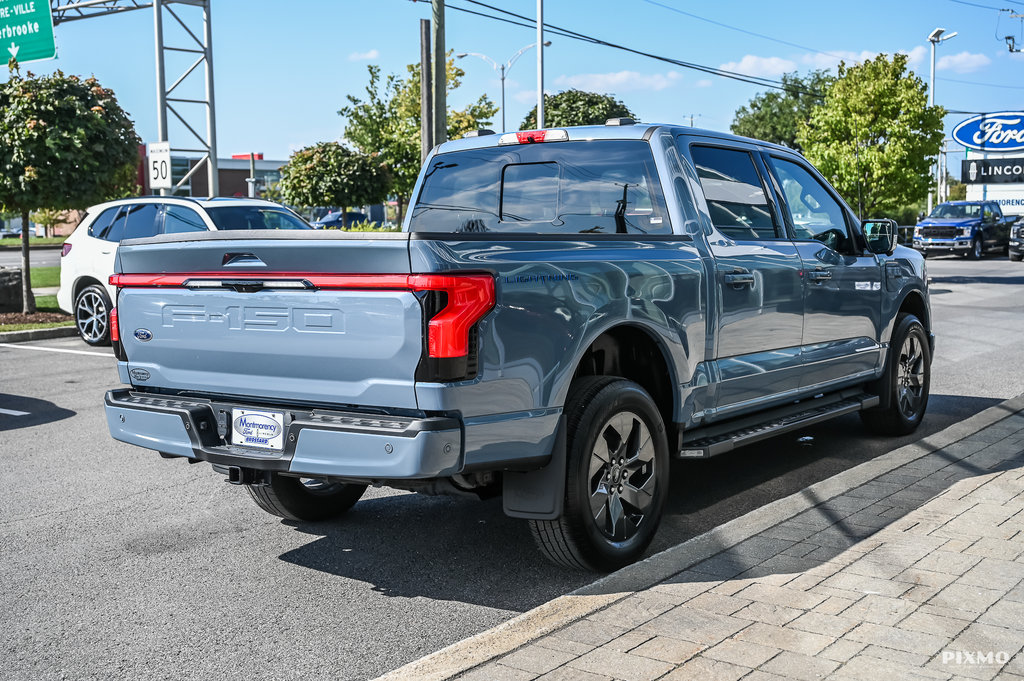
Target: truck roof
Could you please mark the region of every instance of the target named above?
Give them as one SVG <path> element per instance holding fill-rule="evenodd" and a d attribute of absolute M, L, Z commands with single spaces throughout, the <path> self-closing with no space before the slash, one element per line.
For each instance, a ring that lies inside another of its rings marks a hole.
<path fill-rule="evenodd" d="M 684 134 L 744 142 L 793 153 L 799 153 L 792 149 L 776 144 L 723 132 L 692 127 L 679 124 L 649 123 L 634 122 L 600 125 L 556 127 L 543 129 L 546 131 L 555 130 L 564 130 L 568 136 L 566 141 L 586 141 L 604 139 L 622 140 L 647 139 L 656 129 L 663 129 L 674 134 Z M 447 141 L 437 146 L 434 151 L 439 154 L 464 150 L 485 148 L 498 146 L 502 137 L 519 131 L 509 131 L 505 133 L 486 133 L 482 135 Z"/>

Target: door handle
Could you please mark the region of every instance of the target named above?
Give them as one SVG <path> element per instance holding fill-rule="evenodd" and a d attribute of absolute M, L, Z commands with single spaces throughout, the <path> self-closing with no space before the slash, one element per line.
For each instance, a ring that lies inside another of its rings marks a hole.
<path fill-rule="evenodd" d="M 813 282 L 822 282 L 827 281 L 832 279 L 832 272 L 825 270 L 814 270 L 808 272 L 808 279 Z"/>
<path fill-rule="evenodd" d="M 753 273 L 747 272 L 735 272 L 731 273 L 728 273 L 723 276 L 725 283 L 736 286 L 749 285 L 753 286 L 755 279 Z"/>

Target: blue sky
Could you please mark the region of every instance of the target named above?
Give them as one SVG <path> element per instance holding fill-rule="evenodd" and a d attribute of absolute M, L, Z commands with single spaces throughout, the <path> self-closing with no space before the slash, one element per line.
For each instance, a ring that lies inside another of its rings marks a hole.
<path fill-rule="evenodd" d="M 928 34 L 938 26 L 959 34 L 939 46 L 935 101 L 953 110 L 992 111 L 1024 108 L 1024 54 L 1010 55 L 1001 35 L 1016 34 L 1018 47 L 1024 46 L 1020 20 L 996 10 L 1003 7 L 1024 13 L 1022 0 L 864 0 L 855 3 L 794 0 L 779 2 L 685 2 L 681 0 L 547 0 L 545 21 L 608 41 L 686 61 L 777 79 L 783 72 L 835 66 L 840 57 L 852 62 L 882 52 L 908 52 L 913 69 L 927 82 L 929 74 Z M 221 156 L 256 151 L 281 160 L 302 146 L 343 137 L 344 120 L 336 114 L 349 94 L 361 94 L 367 82 L 366 64 L 380 64 L 384 73 L 404 73 L 406 64 L 419 60 L 419 19 L 430 17 L 430 4 L 401 0 L 214 0 L 213 23 L 218 142 Z M 701 73 L 601 46 L 549 35 L 554 44 L 545 51 L 545 87 L 550 93 L 574 87 L 616 95 L 644 121 L 693 122 L 699 127 L 727 131 L 735 110 L 764 88 Z M 145 141 L 156 140 L 156 99 L 152 9 L 58 25 L 58 60 L 23 67 L 38 73 L 59 68 L 71 74 L 96 75 L 105 86 L 113 88 Z M 501 62 L 535 39 L 535 31 L 455 11 L 454 6 L 475 7 L 465 0 L 450 0 L 447 14 L 446 45 L 457 52 L 481 52 Z M 509 128 L 515 129 L 536 100 L 536 56 L 531 50 L 511 68 L 506 85 Z M 484 93 L 497 103 L 500 93 L 498 76 L 485 61 L 469 57 L 459 62 L 468 74 L 450 102 L 460 107 Z M 487 0 L 490 4 L 533 17 L 536 0 Z M 187 145 L 187 132 L 172 127 L 172 145 Z M 947 133 L 967 115 L 953 115 L 946 118 Z M 168 36 L 183 45 L 181 33 L 169 21 Z M 950 157 L 950 169 L 957 174 L 959 157 Z M 717 22 L 767 37 L 752 35 L 712 23 Z M 185 96 L 202 81 L 181 88 Z M 675 12 L 673 7 L 710 21 Z M 195 9 L 178 5 L 183 15 Z"/>

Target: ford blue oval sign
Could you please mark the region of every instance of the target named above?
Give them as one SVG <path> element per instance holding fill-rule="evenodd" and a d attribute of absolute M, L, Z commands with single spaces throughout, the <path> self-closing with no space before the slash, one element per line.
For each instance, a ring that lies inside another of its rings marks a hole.
<path fill-rule="evenodd" d="M 1024 149 L 1024 111 L 1008 111 L 977 115 L 961 122 L 952 131 L 953 139 L 967 148 L 982 151 L 1014 151 Z"/>

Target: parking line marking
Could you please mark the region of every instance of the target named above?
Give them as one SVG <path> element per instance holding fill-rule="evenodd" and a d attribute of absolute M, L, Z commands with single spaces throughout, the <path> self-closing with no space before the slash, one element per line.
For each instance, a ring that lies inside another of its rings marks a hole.
<path fill-rule="evenodd" d="M 1 408 L 0 409 L 0 414 L 3 414 L 13 416 L 22 416 L 29 415 L 29 412 L 26 412 Z"/>
<path fill-rule="evenodd" d="M 84 355 L 102 357 L 113 358 L 112 354 L 69 349 L 34 346 L 22 344 L 0 343 L 0 347 L 18 349 L 55 352 L 62 353 Z"/>

